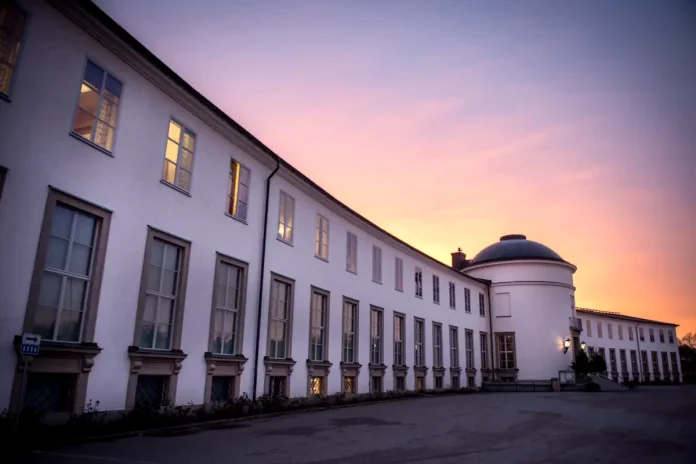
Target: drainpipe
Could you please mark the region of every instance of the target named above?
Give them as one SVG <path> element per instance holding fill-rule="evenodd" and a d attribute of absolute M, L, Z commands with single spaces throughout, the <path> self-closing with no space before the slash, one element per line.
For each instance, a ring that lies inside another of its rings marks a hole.
<path fill-rule="evenodd" d="M 636 323 L 635 330 L 635 334 L 637 346 L 637 355 L 639 367 L 639 373 L 640 371 L 642 381 L 645 382 L 645 378 L 643 370 L 643 362 L 641 354 L 640 345 L 640 339 L 639 335 L 638 330 L 640 323 Z"/>
<path fill-rule="evenodd" d="M 280 167 L 280 159 L 275 155 L 276 167 L 266 179 L 266 188 L 263 231 L 262 237 L 261 265 L 260 270 L 260 279 L 258 297 L 258 304 L 256 326 L 256 337 L 254 359 L 254 373 L 253 382 L 252 399 L 256 400 L 258 380 L 260 337 L 260 328 L 262 313 L 262 306 L 265 271 L 265 262 L 267 235 L 269 202 L 270 192 L 270 186 L 271 178 L 276 174 Z"/>
<path fill-rule="evenodd" d="M 487 289 L 489 305 L 489 309 L 488 312 L 489 316 L 490 336 L 491 358 L 491 369 L 493 378 L 491 379 L 495 381 L 496 377 L 495 372 L 495 365 L 494 361 L 496 358 L 494 351 L 494 337 L 492 321 L 492 303 L 490 287 L 492 282 L 487 283 Z"/>

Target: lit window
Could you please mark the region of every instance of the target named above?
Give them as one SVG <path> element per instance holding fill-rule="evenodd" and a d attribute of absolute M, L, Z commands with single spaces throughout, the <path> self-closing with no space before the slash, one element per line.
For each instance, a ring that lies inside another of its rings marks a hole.
<path fill-rule="evenodd" d="M 312 376 L 310 379 L 310 393 L 313 395 L 324 395 L 324 387 L 325 381 L 324 383 L 325 378 L 323 377 Z"/>
<path fill-rule="evenodd" d="M 281 191 L 280 194 L 279 213 L 278 238 L 288 243 L 293 243 L 294 221 L 294 216 L 295 202 L 294 198 Z"/>
<path fill-rule="evenodd" d="M 0 8 L 0 94 L 8 96 L 10 92 L 10 87 L 18 56 L 26 18 L 24 13 L 18 8 L 10 2 L 3 2 Z"/>
<path fill-rule="evenodd" d="M 232 216 L 243 220 L 247 219 L 249 197 L 250 175 L 250 171 L 240 163 L 231 159 L 228 188 L 228 194 L 227 213 Z"/>
<path fill-rule="evenodd" d="M 195 135 L 188 129 L 173 120 L 170 120 L 169 126 L 164 165 L 163 180 L 170 184 L 182 189 L 187 192 L 190 190 L 193 158 L 195 146 Z"/>
<path fill-rule="evenodd" d="M 355 393 L 355 377 L 351 376 L 346 376 L 345 375 L 343 384 L 345 393 Z"/>
<path fill-rule="evenodd" d="M 83 138 L 92 142 L 108 151 L 112 150 L 122 87 L 121 82 L 92 62 L 88 60 L 81 85 L 77 111 L 73 128 L 73 132 Z"/>
<path fill-rule="evenodd" d="M 328 244 L 329 222 L 327 218 L 319 214 L 318 213 L 317 218 L 315 238 L 315 256 L 324 260 L 328 260 Z"/>

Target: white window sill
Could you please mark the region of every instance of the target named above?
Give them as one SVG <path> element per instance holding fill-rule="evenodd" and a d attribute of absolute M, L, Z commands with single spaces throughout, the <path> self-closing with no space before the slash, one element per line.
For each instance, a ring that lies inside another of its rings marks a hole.
<path fill-rule="evenodd" d="M 325 258 L 315 254 L 315 258 L 327 263 L 329 262 L 328 259 L 329 258 Z"/>
<path fill-rule="evenodd" d="M 382 282 L 374 279 L 373 278 L 372 282 L 377 284 L 382 285 Z"/>
<path fill-rule="evenodd" d="M 228 217 L 242 223 L 246 225 L 248 225 L 247 221 L 246 220 L 230 214 L 226 212 L 223 214 Z"/>
<path fill-rule="evenodd" d="M 281 237 L 277 236 L 276 235 L 276 239 L 281 242 L 289 246 L 294 247 L 294 244 L 291 242 Z"/>
<path fill-rule="evenodd" d="M 401 293 L 403 293 L 403 289 L 395 288 L 395 291 L 397 291 Z"/>
<path fill-rule="evenodd" d="M 423 297 L 418 295 L 415 295 L 415 297 L 419 299 L 423 299 Z"/>
<path fill-rule="evenodd" d="M 89 140 L 88 140 L 76 133 L 71 131 L 69 135 L 74 138 L 103 153 L 111 157 L 115 156 L 108 150 L 96 144 Z"/>
<path fill-rule="evenodd" d="M 455 310 L 456 310 L 456 307 L 454 306 L 450 306 L 450 309 Z"/>
<path fill-rule="evenodd" d="M 346 271 L 355 275 L 357 275 L 357 271 L 356 270 L 352 270 L 347 268 Z"/>
<path fill-rule="evenodd" d="M 440 305 L 440 302 L 436 301 L 433 301 L 434 304 L 439 305 Z"/>
<path fill-rule="evenodd" d="M 173 189 L 187 196 L 191 197 L 191 194 L 187 191 L 175 185 L 170 183 L 165 180 L 161 179 L 160 182 L 164 185 Z"/>

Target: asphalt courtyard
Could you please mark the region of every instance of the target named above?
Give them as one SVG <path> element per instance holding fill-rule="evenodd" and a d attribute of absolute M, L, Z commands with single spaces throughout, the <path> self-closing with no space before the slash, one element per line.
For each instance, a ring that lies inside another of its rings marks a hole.
<path fill-rule="evenodd" d="M 166 434 L 97 442 L 31 454 L 26 462 L 35 463 L 83 464 L 226 463 L 258 464 L 265 463 L 497 463 L 561 462 L 566 463 L 696 463 L 696 386 L 644 387 L 635 392 L 601 393 L 494 393 L 443 397 L 421 398 L 252 420 L 228 425 L 224 428 L 191 433 Z"/>

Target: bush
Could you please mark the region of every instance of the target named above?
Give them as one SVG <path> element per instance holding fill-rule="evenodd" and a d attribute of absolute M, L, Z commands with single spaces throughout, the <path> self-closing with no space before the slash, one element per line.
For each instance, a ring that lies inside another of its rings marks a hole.
<path fill-rule="evenodd" d="M 601 392 L 601 388 L 600 385 L 594 382 L 591 382 L 585 385 L 585 391 L 588 392 Z"/>
<path fill-rule="evenodd" d="M 595 354 L 589 364 L 589 372 L 595 374 L 599 374 L 603 373 L 607 371 L 607 367 L 605 359 L 600 354 Z"/>
<path fill-rule="evenodd" d="M 577 377 L 583 377 L 587 375 L 591 370 L 591 363 L 586 353 L 581 350 L 576 354 L 576 358 L 571 367 L 574 371 Z"/>

